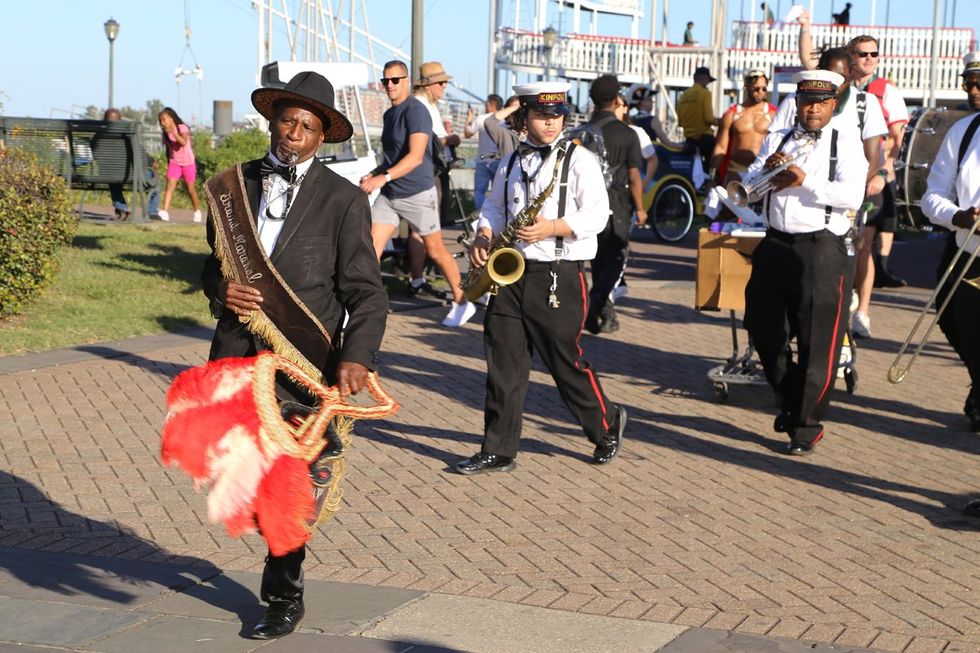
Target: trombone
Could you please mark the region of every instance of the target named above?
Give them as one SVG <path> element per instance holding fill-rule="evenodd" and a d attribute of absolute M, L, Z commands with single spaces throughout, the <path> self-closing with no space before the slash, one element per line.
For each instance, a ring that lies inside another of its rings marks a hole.
<path fill-rule="evenodd" d="M 902 360 L 909 346 L 942 288 L 943 288 L 960 258 L 964 253 L 980 225 L 980 220 L 975 220 L 963 244 L 953 256 L 942 277 L 920 313 L 917 320 L 898 352 L 895 359 L 889 368 L 887 374 L 888 381 L 892 384 L 899 384 L 905 379 L 913 364 L 920 354 L 952 298 L 959 284 L 963 282 L 980 289 L 980 276 L 972 278 L 965 278 L 967 272 L 970 268 L 980 252 L 980 247 L 975 247 L 950 289 L 946 297 L 937 310 L 933 319 L 921 340 L 912 353 L 907 363 L 902 367 Z"/>

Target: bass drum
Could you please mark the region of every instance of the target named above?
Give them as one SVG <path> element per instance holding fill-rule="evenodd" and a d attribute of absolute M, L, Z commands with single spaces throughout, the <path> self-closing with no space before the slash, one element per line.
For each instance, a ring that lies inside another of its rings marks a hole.
<path fill-rule="evenodd" d="M 904 136 L 899 155 L 895 165 L 897 193 L 896 206 L 899 224 L 916 229 L 932 229 L 930 221 L 922 214 L 921 201 L 926 191 L 928 176 L 945 134 L 954 123 L 973 112 L 962 110 L 952 110 L 941 107 L 939 108 L 918 108 L 912 115 Z"/>

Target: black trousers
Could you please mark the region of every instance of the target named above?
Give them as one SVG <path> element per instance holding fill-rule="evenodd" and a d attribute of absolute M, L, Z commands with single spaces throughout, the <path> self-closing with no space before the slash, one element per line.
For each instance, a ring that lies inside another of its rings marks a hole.
<path fill-rule="evenodd" d="M 587 291 L 582 262 L 564 261 L 557 265 L 558 281 L 556 293 L 561 306 L 556 309 L 547 306 L 552 282 L 549 264 L 527 261 L 527 270 L 520 280 L 500 289 L 499 293 L 491 298 L 484 320 L 484 340 L 488 370 L 485 410 L 485 436 L 482 451 L 511 458 L 517 456 L 522 430 L 522 419 L 533 353 L 537 350 L 554 379 L 561 397 L 591 442 L 596 443 L 609 428 L 613 417 L 612 409 L 590 364 L 583 359 L 579 342 L 586 313 Z"/>
<path fill-rule="evenodd" d="M 746 288 L 745 325 L 759 354 L 767 379 L 779 397 L 789 435 L 794 442 L 814 445 L 823 435 L 822 419 L 829 405 L 830 393 L 836 378 L 842 340 L 848 321 L 848 303 L 853 275 L 851 259 L 847 254 L 843 239 L 825 230 L 806 234 L 792 235 L 770 230 L 752 255 L 752 274 Z M 798 344 L 795 361 L 789 345 L 794 336 Z"/>
<path fill-rule="evenodd" d="M 612 309 L 608 299 L 609 295 L 622 275 L 629 250 L 629 226 L 630 217 L 627 213 L 625 217 L 612 215 L 608 221 L 604 229 L 597 237 L 597 254 L 591 265 L 592 281 L 592 288 L 589 295 L 589 315 L 608 317 Z"/>
<path fill-rule="evenodd" d="M 937 310 L 952 290 L 953 296 L 939 320 L 940 328 L 967 368 L 972 382 L 974 395 L 980 392 L 980 343 L 975 335 L 980 324 L 980 289 L 961 281 L 954 289 L 952 284 L 969 259 L 970 252 L 963 252 L 947 281 L 937 295 Z M 950 233 L 937 272 L 937 278 L 941 278 L 958 249 L 955 240 L 955 233 Z M 972 279 L 980 276 L 980 256 L 973 263 L 965 275 L 964 279 Z"/>
<path fill-rule="evenodd" d="M 709 168 L 716 141 L 715 135 L 708 133 L 696 138 L 686 138 L 686 142 L 698 152 L 702 159 L 705 170 Z"/>

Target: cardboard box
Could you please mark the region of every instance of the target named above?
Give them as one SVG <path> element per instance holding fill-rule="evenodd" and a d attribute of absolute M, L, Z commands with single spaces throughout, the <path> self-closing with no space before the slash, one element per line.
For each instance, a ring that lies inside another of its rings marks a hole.
<path fill-rule="evenodd" d="M 743 310 L 745 306 L 744 291 L 752 271 L 751 254 L 762 239 L 757 237 L 735 237 L 729 234 L 713 233 L 703 227 L 699 233 L 697 257 L 696 292 L 695 309 L 720 309 Z"/>

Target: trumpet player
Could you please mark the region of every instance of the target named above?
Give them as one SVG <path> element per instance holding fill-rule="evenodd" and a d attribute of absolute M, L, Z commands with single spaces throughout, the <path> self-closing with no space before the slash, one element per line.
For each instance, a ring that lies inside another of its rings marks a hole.
<path fill-rule="evenodd" d="M 570 85 L 558 82 L 540 82 L 514 86 L 521 108 L 512 116 L 518 129 L 526 127 L 526 138 L 515 152 L 501 161 L 489 195 L 482 208 L 469 260 L 474 268 L 486 268 L 496 235 L 514 233 L 518 242 L 512 246 L 524 260 L 524 274 L 508 285 L 502 285 L 489 301 L 484 322 L 484 341 L 488 372 L 485 404 L 484 439 L 480 452 L 456 464 L 455 469 L 463 475 L 512 470 L 519 449 L 524 405 L 533 353 L 536 349 L 553 377 L 562 399 L 594 446 L 592 464 L 606 464 L 619 453 L 628 416 L 625 408 L 614 405 L 605 395 L 594 369 L 582 356 L 579 341 L 587 311 L 588 288 L 584 276 L 585 263 L 596 256 L 598 234 L 604 230 L 609 214 L 609 201 L 598 159 L 590 152 L 561 137 L 568 108 L 566 95 Z"/>
<path fill-rule="evenodd" d="M 980 236 L 974 226 L 980 214 L 980 135 L 976 135 L 980 120 L 980 112 L 961 119 L 950 128 L 941 144 L 927 180 L 927 190 L 922 200 L 923 213 L 935 224 L 945 227 L 951 231 L 939 269 L 940 276 L 952 264 L 954 268 L 947 277 L 947 283 L 937 296 L 937 305 L 941 305 L 950 292 L 952 297 L 939 319 L 940 328 L 967 368 L 972 384 L 963 408 L 973 432 L 980 432 L 980 344 L 976 336 L 980 318 L 980 288 L 970 283 L 955 283 L 965 265 L 971 264 L 963 275 L 963 279 L 974 280 L 980 278 L 980 260 L 970 257 L 980 246 Z M 964 58 L 963 87 L 967 92 L 970 108 L 976 111 L 980 110 L 980 52 L 972 52 Z M 980 504 L 975 514 L 980 517 Z M 957 250 L 961 254 L 953 260 Z"/>
<path fill-rule="evenodd" d="M 839 137 L 837 129 L 829 126 L 836 104 L 837 91 L 845 78 L 828 70 L 799 72 L 797 87 L 797 119 L 794 127 L 768 134 L 758 158 L 750 166 L 742 183 L 750 188 L 763 172 L 771 173 L 771 189 L 765 194 L 764 213 L 768 232 L 752 256 L 752 273 L 746 288 L 745 322 L 781 408 L 773 428 L 790 436 L 787 453 L 798 456 L 809 455 L 825 433 L 821 420 L 829 404 L 829 393 L 835 381 L 842 339 L 847 324 L 852 270 L 844 238 L 851 226 L 845 211 L 858 209 L 863 198 L 868 164 L 859 139 Z M 795 336 L 796 356 L 789 346 Z"/>

